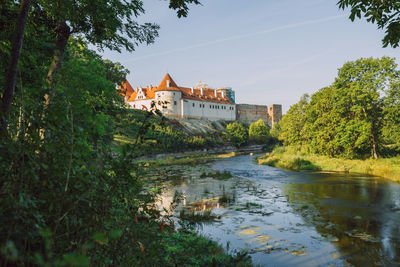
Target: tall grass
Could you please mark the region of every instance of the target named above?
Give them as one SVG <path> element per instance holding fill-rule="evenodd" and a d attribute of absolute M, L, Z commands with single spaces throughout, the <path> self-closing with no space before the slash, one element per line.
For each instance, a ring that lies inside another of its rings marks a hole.
<path fill-rule="evenodd" d="M 285 169 L 293 170 L 297 171 L 302 170 L 310 170 L 333 171 L 348 173 L 357 173 L 377 176 L 386 178 L 400 183 L 400 157 L 389 158 L 371 159 L 361 160 L 355 159 L 349 160 L 351 159 L 332 158 L 325 156 L 310 154 L 302 151 L 295 147 L 278 147 L 271 152 L 258 159 L 258 163 Z"/>

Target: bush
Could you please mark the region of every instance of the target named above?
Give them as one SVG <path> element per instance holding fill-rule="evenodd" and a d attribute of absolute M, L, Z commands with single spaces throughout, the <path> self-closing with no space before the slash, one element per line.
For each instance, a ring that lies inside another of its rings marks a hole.
<path fill-rule="evenodd" d="M 235 122 L 227 125 L 226 131 L 230 141 L 234 146 L 239 147 L 247 143 L 248 139 L 248 133 L 246 129 L 242 124 Z"/>
<path fill-rule="evenodd" d="M 258 120 L 258 121 L 251 123 L 250 127 L 249 128 L 249 140 L 259 143 L 267 143 L 271 140 L 271 136 L 268 128 L 262 120 Z"/>

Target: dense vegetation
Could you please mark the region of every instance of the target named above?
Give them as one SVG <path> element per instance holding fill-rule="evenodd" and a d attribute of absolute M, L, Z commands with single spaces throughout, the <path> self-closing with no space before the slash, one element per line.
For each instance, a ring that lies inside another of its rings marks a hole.
<path fill-rule="evenodd" d="M 259 143 L 265 143 L 265 144 L 269 142 L 271 138 L 270 132 L 268 128 L 262 120 L 260 120 L 250 124 L 249 131 L 249 140 Z"/>
<path fill-rule="evenodd" d="M 215 128 L 207 134 L 201 134 L 188 133 L 184 130 L 184 126 L 178 121 L 154 114 L 151 112 L 139 110 L 124 110 L 124 112 L 117 115 L 115 119 L 114 134 L 115 142 L 117 149 L 122 145 L 131 150 L 136 156 L 147 155 L 154 153 L 173 152 L 185 151 L 193 149 L 197 149 L 212 148 L 221 146 L 227 143 L 225 132 Z"/>
<path fill-rule="evenodd" d="M 230 141 L 234 146 L 239 147 L 245 144 L 248 140 L 248 130 L 242 124 L 237 122 L 234 122 L 227 125 L 226 132 L 228 136 Z"/>
<path fill-rule="evenodd" d="M 355 158 L 377 158 L 381 156 L 390 156 L 397 155 L 400 150 L 400 107 L 399 80 L 400 74 L 394 58 L 383 57 L 379 59 L 365 58 L 346 63 L 339 69 L 338 76 L 332 85 L 321 89 L 311 96 L 304 95 L 297 104 L 292 106 L 279 124 L 278 137 L 285 145 L 298 146 L 305 151 L 332 157 Z"/>
<path fill-rule="evenodd" d="M 274 143 L 275 139 L 271 138 L 270 131 L 269 127 L 261 120 L 259 120 L 254 122 L 249 125 L 245 125 L 241 123 L 237 122 L 231 123 L 226 126 L 226 133 L 227 139 L 232 145 L 236 147 L 240 147 L 247 144 L 259 144 L 270 145 Z"/>
<path fill-rule="evenodd" d="M 143 171 L 134 160 L 135 154 L 129 149 L 114 150 L 112 145 L 116 129 L 122 125 L 121 118 L 135 119 L 127 114 L 120 96 L 116 93 L 116 89 L 128 72 L 119 64 L 103 59 L 94 51 L 88 49 L 88 43 L 120 51 L 123 47 L 131 52 L 138 43 L 151 43 L 157 35 L 158 26 L 153 24 L 138 24 L 134 19 L 144 12 L 141 1 L 36 1 L 22 0 L 20 7 L 14 0 L 0 1 L 0 58 L 1 107 L 0 152 L 0 266 L 44 265 L 49 266 L 99 266 L 104 265 L 127 266 L 237 265 L 248 264 L 248 257 L 242 254 L 237 257 L 226 255 L 221 247 L 184 229 L 178 233 L 174 231 L 173 222 L 167 217 L 161 217 L 160 212 L 151 205 L 158 192 L 156 188 L 145 187 L 142 178 Z M 195 0 L 171 1 L 169 7 L 177 10 L 179 16 L 186 15 L 188 3 L 199 3 Z M 145 129 L 135 132 L 138 140 L 146 138 Z"/>

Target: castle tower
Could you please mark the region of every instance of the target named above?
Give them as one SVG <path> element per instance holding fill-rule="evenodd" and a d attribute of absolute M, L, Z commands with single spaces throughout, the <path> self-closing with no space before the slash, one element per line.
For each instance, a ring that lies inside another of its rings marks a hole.
<path fill-rule="evenodd" d="M 282 105 L 276 104 L 274 104 L 269 107 L 269 114 L 271 121 L 271 125 L 276 124 L 274 123 L 279 123 L 282 117 Z"/>
<path fill-rule="evenodd" d="M 179 116 L 181 112 L 181 102 L 182 94 L 180 90 L 175 82 L 169 74 L 167 73 L 155 91 L 155 100 L 157 104 L 159 100 L 160 101 L 165 102 L 160 106 L 159 104 L 159 108 L 163 114 L 170 116 Z"/>

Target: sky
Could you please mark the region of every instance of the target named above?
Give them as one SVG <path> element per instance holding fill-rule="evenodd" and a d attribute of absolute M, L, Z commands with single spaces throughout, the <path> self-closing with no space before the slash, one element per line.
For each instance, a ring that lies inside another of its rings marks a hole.
<path fill-rule="evenodd" d="M 236 94 L 236 103 L 257 104 L 267 105 L 274 104 L 282 104 L 284 113 L 306 93 L 311 94 L 332 83 L 337 75 L 337 70 L 346 62 L 360 58 L 389 56 L 395 57 L 399 56 L 400 48 L 382 48 L 383 30 L 377 28 L 376 24 L 368 23 L 364 19 L 352 22 L 348 17 L 351 10 L 339 10 L 335 0 L 200 0 L 202 5 L 191 5 L 188 17 L 179 19 L 173 10 L 168 9 L 168 1 L 158 0 L 144 0 L 144 6 L 146 13 L 137 19 L 141 22 L 153 22 L 160 25 L 159 36 L 152 45 L 141 44 L 133 53 L 124 51 L 120 53 L 109 51 L 103 51 L 103 57 L 120 63 L 131 71 L 127 78 L 133 87 L 144 87 L 151 84 L 157 86 L 167 72 L 179 86 L 191 87 L 201 81 L 213 88 L 220 87 L 232 87 Z"/>

